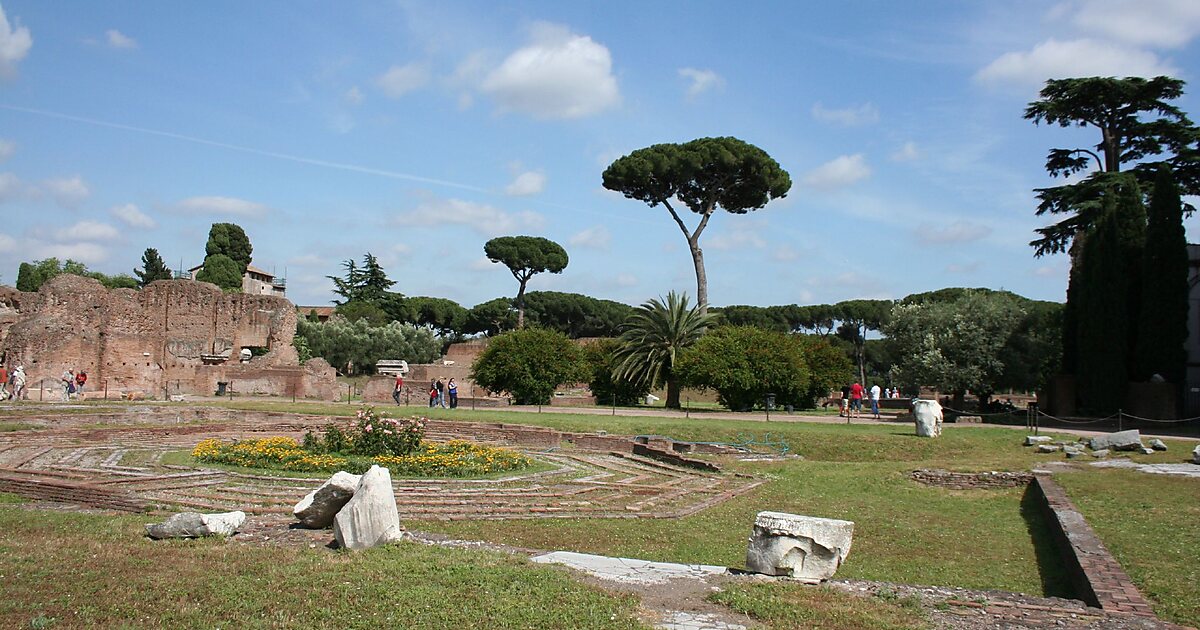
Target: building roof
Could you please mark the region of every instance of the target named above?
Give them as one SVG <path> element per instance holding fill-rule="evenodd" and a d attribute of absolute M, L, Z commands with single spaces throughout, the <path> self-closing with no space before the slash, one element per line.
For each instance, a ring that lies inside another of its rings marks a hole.
<path fill-rule="evenodd" d="M 327 317 L 333 315 L 335 307 L 331 306 L 303 306 L 297 305 L 296 308 L 299 313 L 303 315 L 307 315 L 311 312 L 315 312 L 320 317 Z"/>
<path fill-rule="evenodd" d="M 274 274 L 270 272 L 265 271 L 254 266 L 251 264 L 247 266 L 246 272 L 253 273 L 266 276 L 270 278 L 274 278 Z"/>

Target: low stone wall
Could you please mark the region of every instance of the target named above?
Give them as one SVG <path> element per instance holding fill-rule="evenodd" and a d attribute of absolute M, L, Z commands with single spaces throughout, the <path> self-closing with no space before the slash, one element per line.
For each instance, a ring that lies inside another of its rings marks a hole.
<path fill-rule="evenodd" d="M 1049 475 L 1039 474 L 1034 477 L 1030 490 L 1038 495 L 1046 516 L 1048 524 L 1077 593 L 1087 603 L 1107 611 L 1129 613 L 1141 616 L 1155 617 L 1151 606 L 1142 596 L 1120 565 L 1110 554 L 1101 541 L 1068 498 L 1065 492 Z"/>
<path fill-rule="evenodd" d="M 1033 480 L 1034 475 L 1030 473 L 1000 472 L 960 473 L 943 470 L 922 469 L 911 472 L 911 478 L 921 483 L 928 485 L 960 490 L 995 488 L 1008 488 L 1026 486 Z"/>

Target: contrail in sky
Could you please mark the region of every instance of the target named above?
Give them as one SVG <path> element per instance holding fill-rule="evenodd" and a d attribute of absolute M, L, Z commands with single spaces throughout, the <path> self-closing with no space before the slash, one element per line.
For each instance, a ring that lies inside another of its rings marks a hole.
<path fill-rule="evenodd" d="M 309 165 L 319 166 L 341 170 L 429 184 L 488 194 L 495 194 L 487 189 L 465 184 L 392 171 L 329 161 L 258 149 L 171 132 L 139 127 L 50 111 L 0 104 L 1 109 L 72 121 L 92 125 L 175 139 L 193 143 L 221 148 Z"/>
<path fill-rule="evenodd" d="M 303 164 L 420 183 L 468 191 L 493 196 L 504 196 L 500 192 L 466 184 L 376 168 L 317 159 L 260 149 L 171 132 L 118 123 L 46 110 L 1 104 L 0 109 L 132 132 L 167 138 Z M 525 203 L 603 217 L 608 220 L 617 219 L 627 222 L 643 224 L 656 224 L 661 222 L 588 210 L 579 207 L 531 199 Z"/>

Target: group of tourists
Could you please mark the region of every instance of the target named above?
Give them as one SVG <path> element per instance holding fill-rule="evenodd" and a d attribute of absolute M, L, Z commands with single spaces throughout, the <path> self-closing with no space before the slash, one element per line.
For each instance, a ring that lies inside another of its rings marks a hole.
<path fill-rule="evenodd" d="M 458 386 L 454 378 L 450 378 L 446 383 L 440 378 L 431 379 L 429 390 L 429 408 L 437 407 L 455 409 L 458 405 Z M 397 374 L 392 395 L 395 404 L 400 405 L 404 386 L 404 379 L 402 374 Z"/>
<path fill-rule="evenodd" d="M 17 365 L 11 372 L 4 366 L 0 364 L 0 400 L 22 400 L 27 397 L 26 390 L 26 382 L 27 378 L 22 365 Z"/>
<path fill-rule="evenodd" d="M 453 377 L 444 383 L 441 378 L 436 379 L 431 379 L 429 394 L 430 397 L 429 406 L 454 409 L 458 407 L 458 397 L 457 384 Z"/>
<path fill-rule="evenodd" d="M 81 370 L 76 372 L 72 369 L 66 369 L 60 377 L 60 383 L 62 388 L 63 396 L 62 400 L 65 402 L 74 397 L 82 398 L 88 377 L 85 371 Z"/>
<path fill-rule="evenodd" d="M 881 397 L 890 398 L 900 398 L 899 388 L 890 387 L 883 389 L 877 384 L 872 385 L 869 390 L 857 381 L 852 384 L 844 386 L 841 391 L 841 407 L 839 416 L 848 418 L 861 416 L 864 397 L 870 401 L 871 411 L 875 419 L 880 419 L 879 404 Z"/>

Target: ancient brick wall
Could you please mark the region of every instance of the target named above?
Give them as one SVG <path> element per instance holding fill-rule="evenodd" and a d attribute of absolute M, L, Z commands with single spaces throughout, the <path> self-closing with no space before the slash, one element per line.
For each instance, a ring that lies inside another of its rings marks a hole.
<path fill-rule="evenodd" d="M 296 321 L 295 307 L 284 298 L 223 293 L 216 285 L 188 280 L 156 281 L 138 292 L 130 289 L 107 290 L 95 279 L 63 274 L 44 284 L 37 293 L 20 293 L 19 315 L 1 344 L 9 366 L 24 364 L 31 389 L 44 379 L 54 383 L 66 368 L 87 371 L 89 388 L 96 392 L 106 385 L 109 392 L 140 391 L 152 396 L 168 393 L 212 394 L 218 381 L 244 380 L 249 390 L 267 394 L 333 398 L 335 372 L 322 361 L 299 366 L 292 342 Z M 241 348 L 266 348 L 268 352 L 243 365 L 238 359 Z"/>

